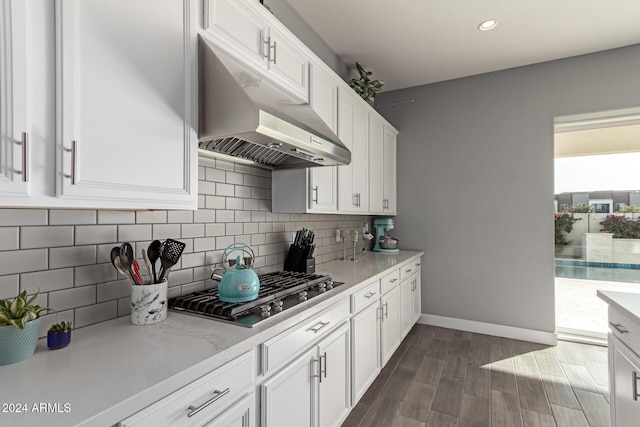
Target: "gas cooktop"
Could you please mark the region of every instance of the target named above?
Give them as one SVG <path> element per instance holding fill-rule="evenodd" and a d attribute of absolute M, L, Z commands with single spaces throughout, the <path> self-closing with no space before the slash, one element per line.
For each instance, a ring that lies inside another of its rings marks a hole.
<path fill-rule="evenodd" d="M 343 282 L 334 282 L 330 276 L 324 275 L 295 272 L 273 272 L 259 276 L 260 288 L 258 297 L 254 301 L 236 303 L 220 301 L 217 287 L 192 293 L 187 295 L 173 297 L 168 300 L 168 307 L 172 310 L 211 318 L 246 327 L 252 327 L 264 320 L 274 317 L 287 309 L 303 303 L 310 299 L 324 294 L 334 288 L 343 284 Z"/>

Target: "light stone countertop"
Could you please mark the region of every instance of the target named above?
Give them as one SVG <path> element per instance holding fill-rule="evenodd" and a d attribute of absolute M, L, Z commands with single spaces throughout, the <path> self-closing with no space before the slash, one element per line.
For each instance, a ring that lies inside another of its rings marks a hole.
<path fill-rule="evenodd" d="M 613 307 L 614 307 L 620 311 L 627 317 L 640 325 L 640 293 L 623 292 L 615 291 L 607 291 L 597 290 L 597 296 Z"/>
<path fill-rule="evenodd" d="M 51 351 L 46 348 L 46 339 L 41 339 L 33 356 L 24 362 L 0 367 L 0 426 L 10 426 L 111 426 L 242 354 L 253 349 L 261 343 L 343 299 L 348 297 L 353 288 L 371 279 L 382 277 L 387 270 L 424 253 L 419 251 L 403 251 L 395 255 L 368 252 L 356 262 L 334 261 L 317 265 L 317 273 L 329 274 L 333 280 L 346 283 L 321 297 L 316 297 L 252 328 L 247 328 L 170 311 L 167 320 L 154 325 L 136 326 L 131 324 L 128 316 L 73 331 L 72 341 L 68 348 Z M 27 413 L 16 413 L 11 405 L 26 406 Z M 34 412 L 42 403 L 49 404 L 49 412 Z"/>

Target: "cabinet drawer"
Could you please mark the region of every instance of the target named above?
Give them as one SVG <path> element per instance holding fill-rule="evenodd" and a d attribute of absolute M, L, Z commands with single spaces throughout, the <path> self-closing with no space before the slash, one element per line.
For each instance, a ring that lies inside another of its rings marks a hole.
<path fill-rule="evenodd" d="M 380 284 L 379 280 L 376 280 L 367 285 L 364 288 L 351 296 L 351 309 L 352 313 L 356 313 L 378 299 L 380 296 Z"/>
<path fill-rule="evenodd" d="M 345 300 L 333 306 L 311 319 L 307 320 L 262 344 L 262 374 L 266 374 L 278 368 L 299 353 L 307 349 L 311 344 L 324 336 L 329 332 L 348 318 L 350 311 L 350 302 L 346 298 Z"/>
<path fill-rule="evenodd" d="M 418 258 L 413 260 L 412 263 L 412 267 L 414 271 L 414 272 L 420 269 L 421 267 L 421 257 Z"/>
<path fill-rule="evenodd" d="M 409 279 L 412 274 L 414 270 L 414 268 L 411 262 L 407 262 L 409 263 L 404 264 L 399 268 L 400 272 L 400 281 L 403 281 Z"/>
<path fill-rule="evenodd" d="M 199 426 L 206 422 L 211 420 L 239 399 L 253 391 L 256 377 L 254 352 L 252 351 L 228 363 L 155 403 L 120 423 L 120 427 L 155 427 L 165 425 L 174 427 Z"/>
<path fill-rule="evenodd" d="M 621 312 L 615 309 L 610 306 L 608 312 L 609 320 L 608 318 L 610 332 L 632 349 L 635 353 L 640 355 L 640 325 L 637 323 L 631 320 Z"/>
<path fill-rule="evenodd" d="M 395 269 L 394 271 L 385 276 L 381 280 L 381 293 L 384 294 L 398 285 L 400 280 L 400 269 Z"/>

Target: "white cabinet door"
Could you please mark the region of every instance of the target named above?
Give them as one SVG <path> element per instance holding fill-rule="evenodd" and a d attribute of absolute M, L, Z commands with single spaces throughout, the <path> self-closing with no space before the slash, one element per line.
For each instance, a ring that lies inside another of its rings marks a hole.
<path fill-rule="evenodd" d="M 384 131 L 384 156 L 383 177 L 384 184 L 383 193 L 383 200 L 384 214 L 395 215 L 397 212 L 397 134 L 391 129 L 385 126 Z"/>
<path fill-rule="evenodd" d="M 352 404 L 354 407 L 374 380 L 380 371 L 380 331 L 379 327 L 380 323 L 380 319 L 378 315 L 380 308 L 378 304 L 374 303 L 356 315 L 351 320 L 352 342 Z"/>
<path fill-rule="evenodd" d="M 337 209 L 337 166 L 316 167 L 308 169 L 309 179 L 309 188 L 308 192 L 309 198 L 309 212 L 335 212 Z"/>
<path fill-rule="evenodd" d="M 322 341 L 318 346 L 319 354 L 320 368 L 318 380 L 319 384 L 318 400 L 318 427 L 338 427 L 349 413 L 350 405 L 350 336 L 348 323 L 344 325 Z"/>
<path fill-rule="evenodd" d="M 255 394 L 252 393 L 232 406 L 211 422 L 204 425 L 204 427 L 253 427 L 255 424 L 255 415 L 256 407 Z"/>
<path fill-rule="evenodd" d="M 330 74 L 319 66 L 313 65 L 311 68 L 311 85 L 309 103 L 313 109 L 327 126 L 336 134 L 338 130 L 337 123 L 338 99 L 338 87 L 334 76 Z"/>
<path fill-rule="evenodd" d="M 58 197 L 85 201 L 86 207 L 185 208 L 195 209 L 197 205 L 197 157 L 194 119 L 195 107 L 195 76 L 194 63 L 196 27 L 195 2 L 191 0 L 58 0 L 56 4 L 57 22 L 58 162 Z"/>
<path fill-rule="evenodd" d="M 269 63 L 269 73 L 280 85 L 305 103 L 309 101 L 309 60 L 305 53 L 304 48 L 299 42 L 290 35 L 282 31 L 275 27 L 271 27 L 268 41 L 270 42 L 268 55 Z"/>
<path fill-rule="evenodd" d="M 386 207 L 384 189 L 385 168 L 384 129 L 384 125 L 371 114 L 369 117 L 369 193 L 370 197 L 369 204 L 369 211 L 373 214 L 382 214 L 386 213 L 385 207 Z"/>
<path fill-rule="evenodd" d="M 621 341 L 611 334 L 608 335 L 609 349 L 609 355 L 611 378 L 611 404 L 612 426 L 623 427 L 637 425 L 640 415 L 640 357 L 633 352 Z"/>
<path fill-rule="evenodd" d="M 27 6 L 25 0 L 0 0 L 0 197 L 12 197 L 23 198 L 30 195 L 30 181 L 31 159 L 29 145 L 30 124 L 28 119 L 29 115 L 29 107 L 28 78 L 29 74 L 28 59 L 30 48 L 27 42 L 27 34 L 29 30 L 26 10 Z"/>
<path fill-rule="evenodd" d="M 384 366 L 390 358 L 400 342 L 400 287 L 397 286 L 381 297 L 380 301 L 381 305 L 381 365 Z"/>
<path fill-rule="evenodd" d="M 317 358 L 317 347 L 313 347 L 282 370 L 261 385 L 262 417 L 261 427 L 299 427 L 312 426 L 314 418 L 312 399 L 316 396 L 312 392 L 318 363 Z"/>
<path fill-rule="evenodd" d="M 338 209 L 342 212 L 367 213 L 369 207 L 368 158 L 368 113 L 353 95 L 347 92 L 339 91 L 338 96 L 338 135 L 342 142 L 350 149 L 352 156 L 352 161 L 350 165 L 338 166 Z"/>
<path fill-rule="evenodd" d="M 268 41 L 269 29 L 267 24 L 255 9 L 247 5 L 244 1 L 232 0 L 208 0 L 204 2 L 205 8 L 205 27 L 215 38 L 218 44 L 226 50 L 246 63 L 256 68 L 266 70 L 268 66 Z"/>
<path fill-rule="evenodd" d="M 413 316 L 412 325 L 416 323 L 419 319 L 421 315 L 421 270 L 418 268 L 413 274 L 411 279 L 412 285 L 412 293 L 413 291 L 412 300 L 412 312 Z"/>
<path fill-rule="evenodd" d="M 414 319 L 413 310 L 414 284 L 413 280 L 409 278 L 400 283 L 400 334 L 401 338 L 407 335 L 413 324 L 413 317 Z"/>

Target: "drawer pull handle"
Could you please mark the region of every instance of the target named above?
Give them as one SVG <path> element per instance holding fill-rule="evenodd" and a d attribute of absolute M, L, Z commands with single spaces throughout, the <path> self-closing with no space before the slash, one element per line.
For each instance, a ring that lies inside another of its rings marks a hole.
<path fill-rule="evenodd" d="M 330 324 L 330 322 L 319 322 L 319 326 L 316 326 L 310 329 L 312 331 L 315 333 L 317 333 L 323 328 Z"/>
<path fill-rule="evenodd" d="M 622 334 L 630 332 L 622 326 L 621 324 L 617 323 L 610 322 L 609 324 L 616 330 Z"/>
<path fill-rule="evenodd" d="M 416 265 L 417 267 L 421 266 L 421 263 L 417 263 Z"/>
<path fill-rule="evenodd" d="M 637 383 L 639 378 L 636 372 L 634 370 L 632 373 L 632 386 L 633 400 L 636 401 L 637 401 L 639 396 L 638 393 Z"/>
<path fill-rule="evenodd" d="M 385 318 L 388 318 L 388 303 L 384 303 L 384 311 L 383 313 Z"/>
<path fill-rule="evenodd" d="M 394 279 L 390 279 L 390 283 L 393 283 L 397 281 L 399 279 L 395 278 L 392 278 Z"/>
<path fill-rule="evenodd" d="M 376 295 L 376 292 L 370 292 L 367 294 L 363 296 L 368 299 L 369 299 L 375 295 Z"/>
<path fill-rule="evenodd" d="M 408 273 L 412 271 L 412 269 L 409 269 L 405 270 L 405 273 Z"/>
<path fill-rule="evenodd" d="M 230 392 L 230 388 L 226 388 L 226 389 L 222 391 L 216 390 L 213 392 L 215 393 L 214 397 L 210 399 L 201 405 L 197 407 L 191 406 L 190 405 L 188 409 L 192 411 L 186 415 L 190 418 L 195 415 L 215 402 Z"/>
<path fill-rule="evenodd" d="M 71 155 L 71 174 L 63 174 L 64 177 L 71 180 L 71 185 L 76 185 L 77 181 L 77 141 L 73 140 L 71 142 L 71 148 L 64 148 L 64 152 L 69 152 Z"/>

